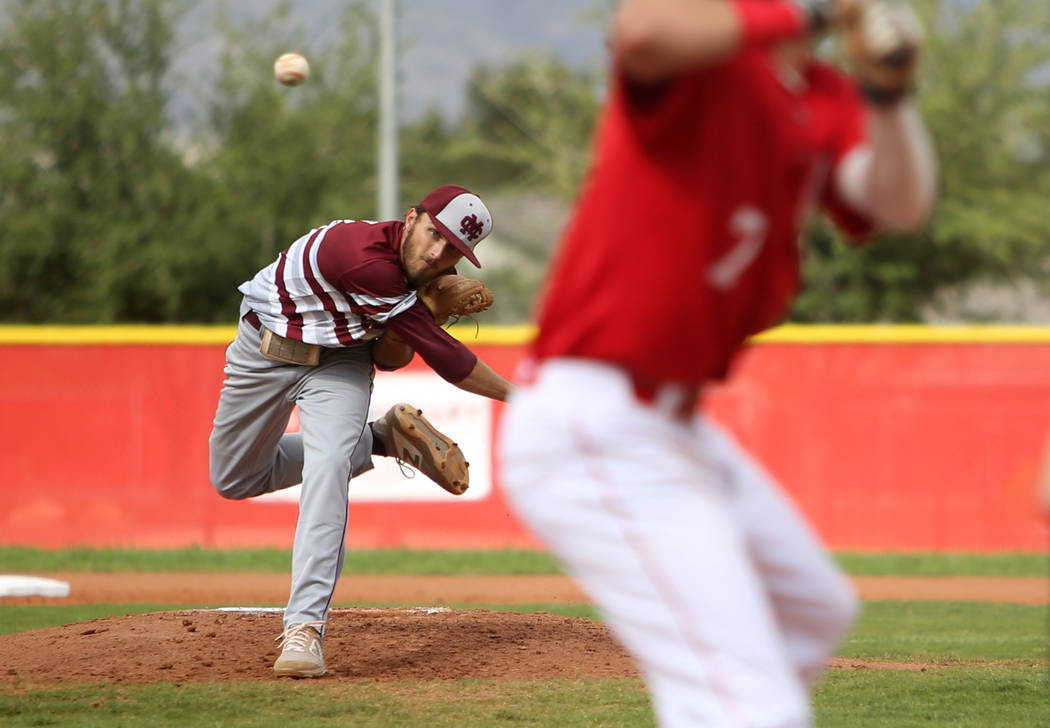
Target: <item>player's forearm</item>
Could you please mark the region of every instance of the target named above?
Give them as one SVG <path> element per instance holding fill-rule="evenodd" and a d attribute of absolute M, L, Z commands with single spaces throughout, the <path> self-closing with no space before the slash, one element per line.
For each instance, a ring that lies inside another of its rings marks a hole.
<path fill-rule="evenodd" d="M 466 378 L 454 384 L 459 388 L 472 393 L 500 401 L 506 401 L 510 393 L 511 385 L 509 381 L 494 371 L 479 358 L 471 372 Z"/>
<path fill-rule="evenodd" d="M 869 109 L 869 134 L 873 148 L 870 196 L 883 224 L 896 230 L 915 231 L 927 223 L 934 210 L 937 188 L 935 151 L 918 111 L 912 103 L 904 102 L 888 109 L 873 107 Z"/>
<path fill-rule="evenodd" d="M 614 15 L 610 35 L 610 45 L 619 66 L 628 77 L 640 82 L 655 82 L 686 70 L 713 65 L 728 58 L 742 47 L 752 43 L 761 44 L 804 34 L 821 21 L 810 9 L 824 5 L 816 0 L 627 0 Z"/>
<path fill-rule="evenodd" d="M 729 56 L 738 47 L 741 19 L 727 0 L 627 0 L 613 17 L 610 44 L 619 67 L 630 77 L 638 81 L 656 81 L 693 66 L 712 64 Z"/>
<path fill-rule="evenodd" d="M 882 227 L 893 231 L 914 232 L 923 227 L 933 214 L 937 195 L 937 167 L 933 146 L 917 110 L 911 102 L 906 101 L 889 107 L 870 106 L 868 114 L 868 143 L 843 163 L 839 181 L 843 195 Z"/>

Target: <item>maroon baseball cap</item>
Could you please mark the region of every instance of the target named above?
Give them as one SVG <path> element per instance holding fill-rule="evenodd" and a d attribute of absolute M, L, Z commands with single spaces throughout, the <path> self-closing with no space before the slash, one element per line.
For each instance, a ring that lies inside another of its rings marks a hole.
<path fill-rule="evenodd" d="M 434 224 L 450 244 L 458 250 L 476 267 L 481 267 L 473 251 L 474 247 L 492 231 L 492 218 L 488 209 L 479 197 L 465 188 L 454 185 L 445 185 L 432 190 L 418 205 L 426 210 Z"/>

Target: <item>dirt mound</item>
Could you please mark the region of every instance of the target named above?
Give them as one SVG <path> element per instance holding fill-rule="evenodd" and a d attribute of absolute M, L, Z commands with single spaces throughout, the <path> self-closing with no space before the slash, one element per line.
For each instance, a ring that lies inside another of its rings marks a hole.
<path fill-rule="evenodd" d="M 338 609 L 331 611 L 325 651 L 329 679 L 394 681 L 460 679 L 608 678 L 637 676 L 636 669 L 602 623 L 580 618 L 569 618 L 543 613 L 522 613 L 440 607 L 391 609 Z M 0 691 L 56 682 L 172 682 L 244 680 L 270 680 L 278 649 L 274 638 L 282 631 L 280 608 L 245 611 L 189 610 L 100 619 L 89 622 L 0 636 Z M 3 604 L 110 603 L 124 602 L 282 605 L 287 598 L 288 574 L 74 574 L 50 575 L 70 582 L 73 590 L 68 598 L 18 597 L 0 599 Z M 336 594 L 337 603 L 378 602 L 410 604 L 587 603 L 583 594 L 564 576 L 465 577 L 449 576 L 412 577 L 352 575 L 342 579 Z M 1046 604 L 1050 593 L 1047 579 L 866 577 L 853 579 L 864 599 L 951 599 Z M 834 658 L 829 667 L 841 669 L 926 669 L 929 665 Z"/>
<path fill-rule="evenodd" d="M 389 681 L 461 679 L 610 678 L 637 676 L 632 663 L 601 623 L 582 618 L 570 618 L 544 613 L 521 613 L 440 608 L 340 609 L 331 611 L 325 645 L 328 679 Z M 99 619 L 84 623 L 0 636 L 0 685 L 7 688 L 57 682 L 97 682 L 118 683 L 270 680 L 278 649 L 274 639 L 281 631 L 281 611 L 188 610 Z"/>

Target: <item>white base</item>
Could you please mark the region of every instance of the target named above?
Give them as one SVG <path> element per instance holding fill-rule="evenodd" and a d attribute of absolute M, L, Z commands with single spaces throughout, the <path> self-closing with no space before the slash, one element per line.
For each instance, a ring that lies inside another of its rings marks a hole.
<path fill-rule="evenodd" d="M 0 597 L 15 597 L 34 596 L 57 597 L 68 597 L 70 593 L 70 586 L 68 582 L 42 577 L 6 574 L 0 574 Z"/>

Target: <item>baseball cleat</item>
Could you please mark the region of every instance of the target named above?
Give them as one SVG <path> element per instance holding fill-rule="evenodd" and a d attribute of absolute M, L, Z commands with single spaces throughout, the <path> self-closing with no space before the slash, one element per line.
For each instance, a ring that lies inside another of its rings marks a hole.
<path fill-rule="evenodd" d="M 384 415 L 372 424 L 373 433 L 382 443 L 387 455 L 414 467 L 452 494 L 461 495 L 469 486 L 468 464 L 459 446 L 441 433 L 422 415 L 422 411 L 408 404 L 402 403 L 395 405 Z"/>
<path fill-rule="evenodd" d="M 320 630 L 325 626 L 321 620 L 293 625 L 285 630 L 276 640 L 280 642 L 282 652 L 275 662 L 273 668 L 275 675 L 279 677 L 320 677 L 326 673 L 322 649 L 322 638 Z"/>

